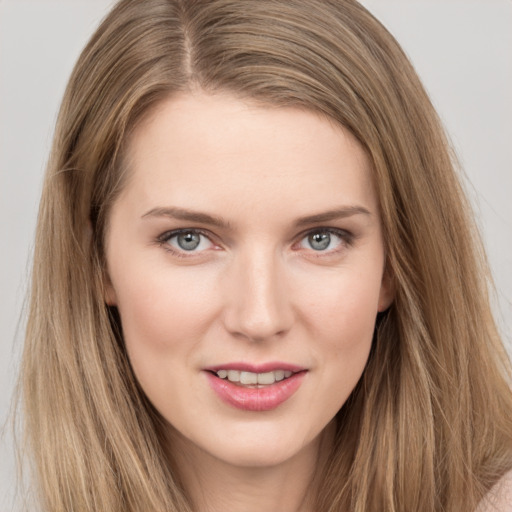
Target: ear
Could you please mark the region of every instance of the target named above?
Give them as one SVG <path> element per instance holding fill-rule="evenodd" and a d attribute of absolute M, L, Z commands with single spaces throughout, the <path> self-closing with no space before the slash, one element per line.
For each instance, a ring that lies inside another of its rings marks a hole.
<path fill-rule="evenodd" d="M 378 312 L 383 312 L 389 308 L 393 302 L 395 295 L 396 288 L 395 283 L 394 275 L 388 264 L 386 266 L 383 275 L 381 285 L 378 304 Z"/>
<path fill-rule="evenodd" d="M 104 270 L 103 275 L 103 294 L 105 302 L 108 306 L 117 306 L 117 298 L 115 290 L 107 271 L 108 270 Z"/>
<path fill-rule="evenodd" d="M 102 268 L 99 272 L 101 276 L 100 286 L 102 286 L 102 292 L 103 298 L 105 302 L 108 306 L 117 306 L 117 297 L 111 280 L 107 268 Z M 93 229 L 91 221 L 89 219 L 88 223 L 87 234 L 89 239 L 89 243 L 92 243 L 93 233 Z"/>

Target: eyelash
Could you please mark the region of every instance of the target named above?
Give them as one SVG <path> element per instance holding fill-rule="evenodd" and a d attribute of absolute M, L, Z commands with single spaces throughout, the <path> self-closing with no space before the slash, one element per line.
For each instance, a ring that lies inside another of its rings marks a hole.
<path fill-rule="evenodd" d="M 323 233 L 334 235 L 340 239 L 340 244 L 342 248 L 337 248 L 325 251 L 321 250 L 316 251 L 312 248 L 309 250 L 317 257 L 326 257 L 324 256 L 335 254 L 344 248 L 352 246 L 356 237 L 350 232 L 342 229 L 329 227 L 319 227 L 300 233 L 296 238 L 297 241 L 292 244 L 295 246 L 300 243 L 306 238 L 311 235 Z M 171 239 L 180 235 L 190 233 L 197 234 L 206 237 L 211 243 L 215 245 L 212 234 L 207 231 L 197 228 L 184 228 L 165 232 L 157 237 L 157 243 L 163 247 L 166 251 L 180 258 L 185 258 L 193 256 L 195 251 L 178 250 L 172 247 L 169 243 Z"/>
<path fill-rule="evenodd" d="M 297 240 L 298 240 L 294 245 L 299 244 L 309 236 L 316 234 L 327 234 L 336 236 L 341 241 L 338 248 L 327 250 L 316 250 L 311 247 L 308 249 L 314 256 L 320 258 L 330 256 L 352 246 L 355 240 L 355 236 L 349 231 L 337 228 L 329 227 L 320 227 L 318 228 L 310 229 L 298 235 Z"/>
<path fill-rule="evenodd" d="M 160 235 L 157 239 L 157 243 L 163 247 L 166 251 L 178 257 L 183 258 L 191 257 L 194 253 L 194 251 L 177 250 L 170 245 L 169 242 L 171 239 L 181 234 L 186 234 L 191 233 L 200 235 L 205 237 L 213 244 L 212 238 L 213 238 L 212 234 L 206 231 L 196 228 L 184 228 L 175 230 L 168 231 Z"/>

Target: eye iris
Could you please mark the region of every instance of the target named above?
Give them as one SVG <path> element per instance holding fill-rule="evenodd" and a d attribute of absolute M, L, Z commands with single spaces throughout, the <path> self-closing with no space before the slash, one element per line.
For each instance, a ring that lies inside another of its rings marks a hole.
<path fill-rule="evenodd" d="M 308 236 L 308 240 L 310 245 L 313 249 L 318 251 L 326 249 L 329 246 L 331 239 L 330 233 L 326 232 L 318 232 Z"/>
<path fill-rule="evenodd" d="M 192 232 L 188 232 L 186 233 L 182 233 L 177 236 L 177 242 L 180 248 L 184 250 L 189 251 L 196 249 L 200 243 L 200 234 Z"/>

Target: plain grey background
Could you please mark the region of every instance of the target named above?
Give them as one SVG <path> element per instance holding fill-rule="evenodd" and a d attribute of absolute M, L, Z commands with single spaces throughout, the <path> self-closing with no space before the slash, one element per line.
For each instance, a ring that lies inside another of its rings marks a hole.
<path fill-rule="evenodd" d="M 468 177 L 466 185 L 483 234 L 497 288 L 495 309 L 499 324 L 510 348 L 512 325 L 512 64 L 512 0 L 362 0 L 364 4 L 390 29 L 412 59 L 443 120 Z M 23 329 L 23 304 L 27 289 L 38 199 L 57 110 L 68 77 L 81 49 L 113 1 L 107 0 L 0 0 L 0 355 L 0 426 L 7 418 L 11 393 L 18 363 Z M 0 512 L 10 511 L 14 476 L 12 440 L 7 433 L 0 442 Z"/>

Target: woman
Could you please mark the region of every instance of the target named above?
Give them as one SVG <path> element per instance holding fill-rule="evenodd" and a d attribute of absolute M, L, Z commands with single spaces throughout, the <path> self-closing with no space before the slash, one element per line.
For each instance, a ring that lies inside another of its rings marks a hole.
<path fill-rule="evenodd" d="M 81 55 L 63 100 L 42 198 L 35 255 L 32 296 L 22 374 L 27 439 L 34 458 L 43 510 L 177 510 L 384 511 L 445 511 L 507 509 L 508 473 L 512 467 L 512 408 L 510 368 L 489 309 L 485 263 L 438 119 L 410 64 L 391 35 L 356 1 L 124 0 L 111 11 Z"/>

